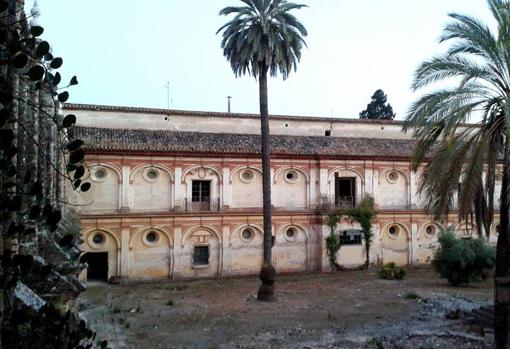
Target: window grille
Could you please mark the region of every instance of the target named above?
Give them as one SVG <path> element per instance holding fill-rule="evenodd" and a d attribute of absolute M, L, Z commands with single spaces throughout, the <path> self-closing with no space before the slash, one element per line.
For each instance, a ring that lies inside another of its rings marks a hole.
<path fill-rule="evenodd" d="M 193 263 L 195 265 L 208 265 L 209 263 L 209 246 L 195 246 L 194 248 Z"/>
<path fill-rule="evenodd" d="M 347 230 L 340 232 L 340 240 L 342 245 L 361 245 L 362 243 L 362 231 L 360 230 Z"/>

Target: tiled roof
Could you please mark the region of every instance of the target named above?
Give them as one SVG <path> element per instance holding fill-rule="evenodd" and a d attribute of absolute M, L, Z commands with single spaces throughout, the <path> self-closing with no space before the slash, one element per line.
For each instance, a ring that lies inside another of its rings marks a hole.
<path fill-rule="evenodd" d="M 260 136 L 256 135 L 227 134 L 149 130 L 95 128 L 89 127 L 74 127 L 74 135 L 85 142 L 85 149 L 90 152 L 141 153 L 196 154 L 212 155 L 216 154 L 249 155 L 260 154 Z M 272 154 L 283 156 L 313 156 L 333 157 L 406 159 L 411 157 L 415 144 L 412 140 L 379 139 L 367 138 L 350 138 L 306 136 L 279 136 L 271 136 Z"/>
<path fill-rule="evenodd" d="M 68 111 L 92 111 L 113 112 L 130 113 L 153 114 L 169 115 L 188 116 L 206 117 L 229 118 L 260 119 L 260 114 L 233 113 L 202 111 L 181 110 L 137 107 L 117 106 L 86 104 L 80 104 L 66 103 L 63 108 Z M 270 115 L 270 118 L 276 120 L 303 121 L 331 122 L 336 123 L 351 123 L 374 124 L 381 124 L 386 125 L 391 124 L 398 125 L 402 125 L 403 121 L 385 120 L 381 120 L 355 119 L 335 117 L 304 116 L 280 115 Z"/>

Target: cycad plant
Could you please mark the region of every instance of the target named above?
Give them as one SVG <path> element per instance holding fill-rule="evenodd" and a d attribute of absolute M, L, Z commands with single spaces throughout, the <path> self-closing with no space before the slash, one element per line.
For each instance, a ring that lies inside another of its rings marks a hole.
<path fill-rule="evenodd" d="M 488 25 L 475 18 L 460 14 L 450 14 L 452 21 L 445 27 L 439 41 L 452 43 L 445 53 L 422 63 L 416 71 L 412 88 L 416 90 L 441 82 L 441 87 L 420 97 L 410 108 L 404 129 L 413 131 L 418 141 L 413 162 L 414 170 L 422 170 L 422 181 L 419 188 L 436 218 L 447 215 L 454 196 L 458 193 L 458 205 L 460 217 L 466 220 L 470 215 L 476 218 L 479 229 L 489 234 L 494 204 L 494 187 L 497 166 L 502 163 L 503 173 L 500 209 L 500 231 L 497 244 L 495 282 L 495 332 L 497 348 L 509 348 L 510 324 L 510 191 L 510 46 L 510 2 L 506 0 L 488 0 L 488 5 L 497 25 L 497 32 L 492 32 Z M 467 121 L 477 123 L 470 128 L 465 125 Z"/>
<path fill-rule="evenodd" d="M 221 45 L 224 55 L 230 63 L 236 77 L 248 74 L 258 79 L 261 123 L 261 141 L 263 184 L 264 254 L 264 264 L 261 271 L 262 284 L 258 293 L 258 300 L 274 300 L 274 286 L 275 270 L 271 263 L 272 237 L 271 210 L 270 169 L 270 137 L 268 107 L 268 89 L 267 82 L 268 74 L 274 77 L 280 73 L 285 80 L 292 70 L 296 70 L 301 54 L 301 49 L 306 45 L 304 38 L 307 34 L 306 29 L 291 12 L 305 6 L 282 0 L 240 0 L 244 6 L 233 6 L 222 9 L 220 15 L 234 15 L 233 19 L 221 27 L 216 33 L 222 33 Z"/>

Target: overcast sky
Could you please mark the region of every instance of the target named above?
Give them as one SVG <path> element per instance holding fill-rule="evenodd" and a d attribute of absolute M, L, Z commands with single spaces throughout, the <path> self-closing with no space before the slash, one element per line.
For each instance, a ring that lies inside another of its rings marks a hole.
<path fill-rule="evenodd" d="M 219 9 L 241 3 L 235 0 L 38 0 L 42 13 L 40 21 L 45 30 L 44 38 L 51 43 L 55 54 L 64 58 L 63 77 L 78 76 L 80 84 L 71 90 L 71 102 L 82 103 L 167 108 L 166 82 L 170 81 L 171 109 L 226 111 L 228 95 L 232 96 L 232 111 L 258 113 L 258 83 L 251 77 L 235 78 L 220 48 L 220 36 L 215 32 L 228 18 L 218 16 Z M 379 88 L 384 90 L 399 119 L 404 118 L 407 108 L 418 95 L 409 89 L 414 70 L 421 61 L 444 50 L 437 39 L 451 12 L 466 13 L 490 21 L 490 15 L 484 0 L 301 0 L 310 7 L 294 12 L 310 32 L 307 38 L 308 47 L 304 52 L 298 70 L 285 81 L 278 78 L 269 80 L 269 109 L 272 114 L 308 115 L 357 118 L 360 111 L 364 109 L 374 91 Z M 27 9 L 31 7 L 33 0 L 27 0 Z"/>

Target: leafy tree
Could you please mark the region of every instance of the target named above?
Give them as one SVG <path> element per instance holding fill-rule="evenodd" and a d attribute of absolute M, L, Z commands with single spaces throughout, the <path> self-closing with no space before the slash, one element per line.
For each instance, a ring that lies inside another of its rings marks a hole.
<path fill-rule="evenodd" d="M 28 25 L 23 10 L 23 0 L 5 0 L 0 2 L 0 115 L 0 240 L 2 252 L 0 267 L 0 285 L 3 295 L 0 346 L 8 348 L 91 348 L 94 335 L 76 315 L 72 310 L 72 302 L 85 287 L 75 278 L 81 269 L 78 261 L 80 253 L 77 220 L 64 204 L 64 181 L 68 180 L 76 191 L 87 191 L 91 185 L 85 179 L 84 155 L 81 141 L 71 137 L 70 133 L 76 121 L 75 115 L 61 115 L 61 104 L 67 101 L 69 94 L 65 89 L 78 83 L 74 76 L 67 86 L 62 86 L 59 70 L 63 62 L 62 58 L 53 56 L 48 42 L 39 38 L 44 29 L 36 22 L 39 15 L 37 7 L 32 11 L 33 21 Z"/>
<path fill-rule="evenodd" d="M 272 246 L 273 242 L 271 217 L 270 140 L 267 79 L 268 73 L 275 78 L 279 72 L 285 80 L 292 70 L 296 70 L 301 54 L 301 49 L 306 45 L 304 38 L 307 34 L 306 29 L 290 11 L 305 7 L 305 5 L 296 4 L 283 0 L 240 0 L 245 6 L 226 7 L 220 11 L 220 15 L 236 15 L 233 19 L 220 27 L 217 33 L 223 32 L 221 45 L 224 55 L 230 63 L 235 76 L 238 77 L 247 73 L 258 79 L 261 122 L 261 141 L 263 184 L 264 254 L 264 263 L 260 275 L 262 283 L 258 293 L 258 300 L 266 301 L 274 299 L 274 280 L 276 272 L 271 263 Z"/>
<path fill-rule="evenodd" d="M 412 167 L 416 170 L 425 162 L 420 190 L 428 202 L 428 206 L 437 218 L 446 215 L 461 182 L 459 197 L 459 215 L 466 220 L 473 212 L 480 227 L 488 234 L 492 217 L 496 166 L 499 159 L 503 158 L 503 174 L 500 209 L 500 231 L 497 243 L 495 279 L 495 338 L 497 348 L 510 348 L 510 142 L 510 47 L 510 2 L 506 0 L 488 0 L 488 5 L 497 25 L 497 30 L 494 34 L 487 25 L 475 18 L 460 14 L 449 14 L 453 21 L 445 26 L 440 42 L 454 41 L 445 53 L 426 61 L 420 65 L 415 74 L 413 85 L 414 91 L 438 82 L 450 81 L 454 86 L 440 88 L 419 98 L 410 108 L 404 130 L 413 130 L 417 143 Z M 463 126 L 474 114 L 480 119 L 475 127 L 467 129 Z"/>
<path fill-rule="evenodd" d="M 382 119 L 393 120 L 396 115 L 393 111 L 391 105 L 387 101 L 387 97 L 381 89 L 378 89 L 371 98 L 371 102 L 367 105 L 367 109 L 361 112 L 359 115 L 361 119 Z"/>

